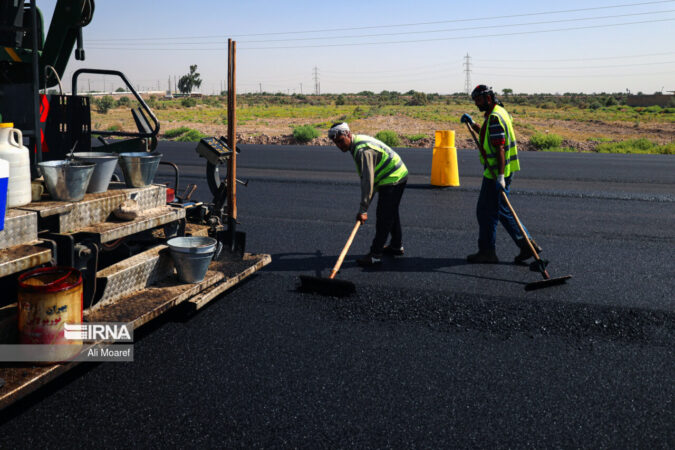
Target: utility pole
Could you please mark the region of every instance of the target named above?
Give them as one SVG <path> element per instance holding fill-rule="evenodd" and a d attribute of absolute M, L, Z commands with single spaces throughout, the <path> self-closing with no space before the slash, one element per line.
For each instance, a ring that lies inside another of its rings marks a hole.
<path fill-rule="evenodd" d="M 313 74 L 315 85 L 315 95 L 320 95 L 320 85 L 318 73 L 318 67 L 315 66 L 314 69 L 314 74 Z"/>
<path fill-rule="evenodd" d="M 465 89 L 464 89 L 467 94 L 470 94 L 471 90 L 471 78 L 470 80 L 471 66 L 470 57 L 468 53 L 467 53 L 465 57 L 464 56 L 465 61 L 463 64 L 465 67 Z"/>
<path fill-rule="evenodd" d="M 170 96 L 172 92 L 171 82 L 171 78 L 169 75 L 168 80 L 168 91 L 167 91 Z"/>
<path fill-rule="evenodd" d="M 262 85 L 260 82 L 259 85 L 260 94 L 262 94 Z"/>

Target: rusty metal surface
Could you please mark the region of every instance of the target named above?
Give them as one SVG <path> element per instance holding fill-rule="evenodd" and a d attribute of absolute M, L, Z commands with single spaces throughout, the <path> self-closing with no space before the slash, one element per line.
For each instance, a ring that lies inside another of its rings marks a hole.
<path fill-rule="evenodd" d="M 23 397 L 34 391 L 59 375 L 73 368 L 77 363 L 74 362 L 66 364 L 58 364 L 47 366 L 35 366 L 26 364 L 19 366 L 8 363 L 4 363 L 0 365 L 0 378 L 5 379 L 5 384 L 0 390 L 0 409 L 3 409 Z"/>
<path fill-rule="evenodd" d="M 79 229 L 77 233 L 86 233 L 95 236 L 99 242 L 104 243 L 108 242 L 159 226 L 185 217 L 185 211 L 179 208 L 175 208 L 168 206 L 145 210 L 135 219 L 131 221 L 110 221 Z"/>
<path fill-rule="evenodd" d="M 36 212 L 41 218 L 48 217 L 53 215 L 65 213 L 69 211 L 74 207 L 74 203 L 70 202 L 56 201 L 41 201 L 37 202 L 34 202 L 19 208 L 23 210 Z"/>
<path fill-rule="evenodd" d="M 132 293 L 146 288 L 152 284 L 174 273 L 173 262 L 165 244 L 158 246 L 117 263 L 98 272 L 97 277 L 105 286 L 102 297 L 91 309 L 92 311 Z"/>
<path fill-rule="evenodd" d="M 72 233 L 82 228 L 106 221 L 113 211 L 128 198 L 124 191 L 109 191 L 104 193 L 87 194 L 83 200 L 74 204 L 74 207 L 67 213 L 60 214 L 59 219 L 59 233 Z"/>
<path fill-rule="evenodd" d="M 107 220 L 111 213 L 116 208 L 125 200 L 135 194 L 140 208 L 144 210 L 152 209 L 166 205 L 166 194 L 165 187 L 161 185 L 153 185 L 137 188 L 124 188 L 123 184 L 117 184 L 106 192 L 86 194 L 82 201 L 76 202 L 46 201 L 34 202 L 19 209 L 35 212 L 42 218 L 59 215 L 58 229 L 49 231 L 60 233 L 72 233 L 77 231 L 81 228 L 88 227 Z"/>
<path fill-rule="evenodd" d="M 45 248 L 32 245 L 19 245 L 1 250 L 0 251 L 0 278 L 9 275 L 49 262 L 51 259 L 51 250 Z"/>
<path fill-rule="evenodd" d="M 0 233 L 0 250 L 18 245 L 33 242 L 37 240 L 37 234 L 38 228 L 37 213 L 14 208 L 7 210 L 4 228 Z"/>
<path fill-rule="evenodd" d="M 228 271 L 235 271 L 235 275 L 227 276 L 223 282 L 203 291 L 189 300 L 190 304 L 193 306 L 194 310 L 200 309 L 227 290 L 241 281 L 259 270 L 271 262 L 271 256 L 266 254 L 256 255 L 246 254 L 244 259 L 240 261 L 220 262 L 220 267 L 227 266 Z M 249 266 L 241 271 L 242 265 L 247 265 Z"/>
<path fill-rule="evenodd" d="M 265 265 L 271 260 L 269 255 L 256 255 L 246 254 L 243 260 L 227 256 L 222 260 L 213 262 L 203 282 L 194 284 L 182 284 L 174 277 L 170 277 L 153 286 L 119 299 L 95 310 L 84 311 L 85 320 L 91 322 L 126 322 L 137 328 L 175 306 L 203 292 L 202 300 L 210 296 L 214 298 L 222 292 Z M 5 385 L 0 388 L 0 409 L 4 408 L 45 384 L 59 375 L 73 368 L 78 363 L 74 363 L 39 366 L 11 363 L 0 364 L 0 377 L 5 380 Z M 13 310 L 7 309 L 7 320 L 16 315 L 16 307 L 12 306 Z"/>

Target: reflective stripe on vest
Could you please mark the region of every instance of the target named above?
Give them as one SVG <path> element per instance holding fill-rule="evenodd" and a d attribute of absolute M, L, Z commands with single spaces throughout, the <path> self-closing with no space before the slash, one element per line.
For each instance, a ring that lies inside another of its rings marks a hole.
<path fill-rule="evenodd" d="M 356 157 L 357 151 L 365 147 L 373 149 L 380 153 L 380 160 L 374 168 L 374 186 L 378 187 L 399 182 L 408 175 L 408 171 L 400 156 L 385 144 L 380 141 L 365 135 L 354 135 L 354 149 L 352 153 L 357 169 L 359 176 L 362 176 L 362 170 Z"/>
<path fill-rule="evenodd" d="M 504 176 L 508 177 L 514 172 L 520 170 L 520 166 L 517 153 L 517 146 L 515 134 L 511 118 L 508 112 L 502 106 L 496 105 L 486 121 L 486 127 L 489 127 L 490 118 L 494 115 L 499 121 L 505 132 L 505 143 L 504 145 L 505 153 L 504 157 L 505 161 Z M 496 153 L 497 149 L 490 143 L 489 131 L 486 129 L 484 137 L 483 147 L 486 152 L 487 162 L 487 166 L 483 174 L 485 178 L 494 179 L 492 172 L 497 173 L 497 162 Z M 482 164 L 486 166 L 486 163 L 481 154 L 480 159 Z"/>

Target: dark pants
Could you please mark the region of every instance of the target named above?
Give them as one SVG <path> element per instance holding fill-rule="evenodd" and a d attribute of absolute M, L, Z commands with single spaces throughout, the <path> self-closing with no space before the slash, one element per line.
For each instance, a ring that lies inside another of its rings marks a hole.
<path fill-rule="evenodd" d="M 391 234 L 390 244 L 392 248 L 400 248 L 402 245 L 402 233 L 399 212 L 399 206 L 406 184 L 407 178 L 398 183 L 393 185 L 386 185 L 379 188 L 378 193 L 378 201 L 376 213 L 376 234 L 371 247 L 371 253 L 377 254 L 381 254 L 389 234 Z"/>
<path fill-rule="evenodd" d="M 517 243 L 523 237 L 514 218 L 496 185 L 496 181 L 484 177 L 483 179 L 476 210 L 479 227 L 479 237 L 478 241 L 479 251 L 485 251 L 494 250 L 496 246 L 496 233 L 497 223 L 500 221 L 513 240 Z M 508 197 L 512 175 L 504 179 L 506 186 L 505 191 Z M 525 227 L 523 227 L 528 235 L 530 234 Z"/>

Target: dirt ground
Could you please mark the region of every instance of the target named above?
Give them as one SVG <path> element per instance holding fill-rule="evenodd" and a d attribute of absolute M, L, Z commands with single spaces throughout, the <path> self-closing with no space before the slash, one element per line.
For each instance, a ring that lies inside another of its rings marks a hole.
<path fill-rule="evenodd" d="M 524 118 L 514 114 L 514 124 L 520 150 L 535 150 L 529 143 L 529 137 L 535 132 L 554 133 L 563 137 L 562 147 L 570 147 L 578 151 L 594 151 L 599 141 L 620 141 L 639 138 L 645 138 L 660 144 L 675 143 L 675 123 L 653 122 L 608 122 L 596 121 L 584 122 L 567 120 Z M 430 121 L 399 115 L 395 116 L 374 116 L 350 122 L 350 127 L 354 133 L 373 135 L 382 130 L 394 130 L 400 135 L 401 147 L 429 148 L 433 146 L 435 130 L 456 130 L 456 148 L 473 148 L 474 144 L 464 125 L 457 123 Z M 277 118 L 263 118 L 237 123 L 238 142 L 248 144 L 298 144 L 292 136 L 293 127 L 307 124 L 307 119 Z M 168 130 L 181 127 L 187 127 L 198 130 L 207 135 L 221 136 L 227 134 L 227 125 L 189 121 L 161 121 L 160 136 Z M 134 123 L 120 120 L 119 110 L 115 110 L 112 114 L 96 116 L 96 123 L 104 129 L 114 124 L 128 131 L 135 131 Z M 322 135 L 305 145 L 333 145 L 326 135 L 326 130 L 319 130 Z M 429 137 L 413 141 L 405 136 L 423 134 Z"/>

